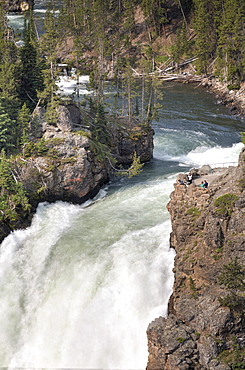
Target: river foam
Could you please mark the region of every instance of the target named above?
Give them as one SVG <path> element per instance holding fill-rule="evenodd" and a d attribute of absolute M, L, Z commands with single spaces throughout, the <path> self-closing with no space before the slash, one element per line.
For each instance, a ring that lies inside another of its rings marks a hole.
<path fill-rule="evenodd" d="M 15 328 L 9 336 L 8 340 L 4 337 L 5 346 L 9 346 L 9 352 L 1 363 L 13 367 L 34 368 L 37 363 L 39 367 L 74 367 L 95 368 L 99 365 L 106 369 L 143 368 L 147 360 L 147 346 L 145 333 L 148 323 L 157 316 L 166 314 L 168 297 L 171 291 L 172 283 L 171 270 L 173 266 L 173 251 L 169 250 L 168 243 L 170 228 L 169 219 L 152 227 L 132 227 L 126 232 L 119 232 L 126 227 L 117 221 L 118 232 L 113 232 L 113 238 L 106 226 L 111 227 L 109 217 L 111 212 L 107 211 L 108 222 L 104 222 L 104 236 L 100 235 L 101 227 L 97 228 L 97 232 L 89 233 L 88 225 L 91 221 L 91 215 L 95 216 L 92 209 L 95 205 L 100 218 L 100 212 L 106 212 L 106 199 L 87 208 L 58 203 L 52 205 L 44 204 L 40 206 L 32 225 L 29 229 L 11 234 L 3 243 L 3 251 L 15 241 L 11 259 L 7 257 L 8 263 L 7 276 L 3 273 L 4 291 L 6 302 L 0 306 L 4 314 L 0 316 L 13 324 L 13 316 L 16 323 Z M 127 224 L 131 213 L 131 224 L 135 216 L 133 206 L 129 204 L 128 213 L 124 213 Z M 111 201 L 112 212 L 114 202 L 125 203 L 126 199 L 119 200 L 116 193 Z M 8 310 L 9 302 L 15 302 L 13 310 Z M 79 223 L 81 234 L 74 235 L 74 229 L 78 230 Z M 146 195 L 143 188 L 141 198 Z"/>
<path fill-rule="evenodd" d="M 168 300 L 172 290 L 173 276 L 174 251 L 169 248 L 170 221 L 166 207 L 177 173 L 196 165 L 230 162 L 237 161 L 242 144 L 238 143 L 237 122 L 225 117 L 226 131 L 222 126 L 222 120 L 219 115 L 219 124 L 208 122 L 208 130 L 205 125 L 193 126 L 190 119 L 182 122 L 180 118 L 188 116 L 181 109 L 187 110 L 183 99 L 176 122 L 163 118 L 157 123 L 153 123 L 156 134 L 153 160 L 145 166 L 142 173 L 131 179 L 123 178 L 109 184 L 93 199 L 80 206 L 59 202 L 52 204 L 43 203 L 39 206 L 30 228 L 12 233 L 3 241 L 0 253 L 0 326 L 0 366 L 12 368 L 65 368 L 144 369 L 147 361 L 147 347 L 146 330 L 149 323 L 157 317 L 166 315 Z M 176 107 L 175 89 L 171 85 L 164 94 L 169 113 Z M 193 122 L 198 121 L 200 97 L 195 89 L 196 101 L 192 102 L 192 109 L 188 109 L 188 115 L 193 115 Z M 190 91 L 188 86 L 180 86 L 184 100 Z M 207 110 L 217 112 L 210 101 Z"/>

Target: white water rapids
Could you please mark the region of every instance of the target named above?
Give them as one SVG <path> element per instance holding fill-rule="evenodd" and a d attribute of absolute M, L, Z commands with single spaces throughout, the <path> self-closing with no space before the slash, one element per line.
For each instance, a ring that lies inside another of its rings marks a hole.
<path fill-rule="evenodd" d="M 174 253 L 169 247 L 170 221 L 166 207 L 177 173 L 207 163 L 236 162 L 242 146 L 238 137 L 244 123 L 229 116 L 226 108 L 216 106 L 211 97 L 188 86 L 170 84 L 164 87 L 165 93 L 159 122 L 154 122 L 155 134 L 154 158 L 139 176 L 114 182 L 101 190 L 96 199 L 81 206 L 58 202 L 51 204 L 40 204 L 30 228 L 12 233 L 2 242 L 0 257 L 0 366 L 12 369 L 54 368 L 105 369 L 145 369 L 147 361 L 147 345 L 146 330 L 149 323 L 157 317 L 166 315 L 168 300 L 172 290 Z"/>
<path fill-rule="evenodd" d="M 173 179 L 166 180 L 165 186 L 159 181 L 136 185 L 127 189 L 121 188 L 86 208 L 59 202 L 52 205 L 44 204 L 40 205 L 30 228 L 26 230 L 13 233 L 2 243 L 1 266 L 1 294 L 4 298 L 1 302 L 0 362 L 2 366 L 31 367 L 74 367 L 115 369 L 128 368 L 137 369 L 145 366 L 147 360 L 146 339 L 145 331 L 149 322 L 158 316 L 166 313 L 167 300 L 171 290 L 172 282 L 173 251 L 169 250 L 168 243 L 170 228 L 170 222 L 165 207 Z"/>

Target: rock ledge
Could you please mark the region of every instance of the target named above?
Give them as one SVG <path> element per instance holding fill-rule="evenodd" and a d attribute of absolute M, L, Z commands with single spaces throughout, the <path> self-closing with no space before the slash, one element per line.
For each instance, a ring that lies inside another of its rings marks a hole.
<path fill-rule="evenodd" d="M 169 310 L 167 318 L 160 317 L 150 324 L 147 331 L 149 354 L 147 370 L 160 369 L 172 370 L 209 369 L 222 370 L 231 369 L 245 362 L 245 324 L 243 318 L 244 312 L 237 312 L 220 304 L 219 297 L 224 297 L 227 293 L 225 289 L 219 285 L 217 277 L 227 263 L 237 257 L 240 264 L 245 265 L 245 235 L 244 228 L 245 206 L 245 189 L 244 182 L 245 160 L 245 148 L 240 155 L 238 166 L 226 169 L 214 179 L 209 189 L 203 189 L 193 184 L 188 186 L 176 184 L 169 203 L 167 207 L 171 215 L 172 231 L 170 238 L 170 245 L 176 252 L 174 272 L 175 280 L 172 295 L 169 302 Z M 214 200 L 228 194 L 233 194 L 235 200 L 229 209 L 218 209 Z"/>

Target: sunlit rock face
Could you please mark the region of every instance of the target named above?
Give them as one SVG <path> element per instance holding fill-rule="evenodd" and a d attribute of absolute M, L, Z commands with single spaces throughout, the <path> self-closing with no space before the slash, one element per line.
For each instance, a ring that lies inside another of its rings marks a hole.
<path fill-rule="evenodd" d="M 245 266 L 245 245 L 244 222 L 245 200 L 244 173 L 245 169 L 245 149 L 240 154 L 238 166 L 229 168 L 220 175 L 216 177 L 208 188 L 204 189 L 194 184 L 187 186 L 176 183 L 169 203 L 167 207 L 171 215 L 172 231 L 170 238 L 170 245 L 176 252 L 174 272 L 176 276 L 172 295 L 169 302 L 169 313 L 166 319 L 161 317 L 153 321 L 147 329 L 149 354 L 147 370 L 159 369 L 172 370 L 205 369 L 225 370 L 235 363 L 242 363 L 244 355 L 245 337 L 245 329 L 243 317 L 244 311 L 240 306 L 235 309 L 223 304 L 220 299 L 228 295 L 229 291 L 226 287 L 221 285 L 218 277 L 228 263 L 237 259 L 241 265 Z M 236 359 L 227 356 L 234 351 L 233 343 L 236 343 L 238 350 Z M 230 203 L 227 199 L 234 199 Z M 240 293 L 240 300 L 244 296 Z"/>
<path fill-rule="evenodd" d="M 67 106 L 62 105 L 57 108 L 57 119 L 55 124 L 50 124 L 46 121 L 46 117 L 44 108 L 38 107 L 35 111 L 35 118 L 31 124 L 30 129 L 30 138 L 33 142 L 37 142 L 42 138 L 45 142 L 45 150 L 34 156 L 26 153 L 27 147 L 23 148 L 23 154 L 25 159 L 18 168 L 23 185 L 33 202 L 60 200 L 77 203 L 81 203 L 92 197 L 98 192 L 102 185 L 108 182 L 113 171 L 110 158 L 97 151 L 91 139 L 91 132 L 86 127 L 86 123 L 85 118 L 78 107 L 72 104 L 65 105 Z M 109 116 L 107 126 L 110 133 L 110 142 L 109 146 L 111 155 L 115 158 L 115 166 L 129 166 L 132 164 L 134 153 L 140 158 L 142 163 L 150 161 L 153 155 L 153 138 L 154 132 L 151 127 L 139 127 L 135 121 L 132 127 L 122 127 L 122 122 Z"/>
<path fill-rule="evenodd" d="M 23 12 L 29 10 L 34 4 L 34 0 L 5 0 L 5 8 L 7 12 Z"/>

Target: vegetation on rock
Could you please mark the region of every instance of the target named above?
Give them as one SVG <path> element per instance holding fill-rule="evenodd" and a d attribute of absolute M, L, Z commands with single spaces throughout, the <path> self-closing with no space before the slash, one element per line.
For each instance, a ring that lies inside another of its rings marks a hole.
<path fill-rule="evenodd" d="M 230 216 L 232 212 L 234 204 L 238 197 L 234 194 L 225 194 L 214 200 L 214 205 L 216 208 L 216 212 L 221 215 L 224 216 Z"/>
<path fill-rule="evenodd" d="M 9 161 L 6 157 L 3 149 L 1 153 L 0 164 L 0 220 L 7 224 L 11 230 L 20 216 L 21 215 L 25 215 L 29 213 L 31 207 L 28 199 L 24 190 L 21 182 L 17 180 L 13 170 Z"/>
<path fill-rule="evenodd" d="M 218 282 L 222 285 L 228 290 L 228 294 L 223 298 L 219 298 L 220 303 L 224 306 L 226 306 L 239 312 L 243 314 L 245 313 L 245 297 L 241 295 L 241 292 L 245 291 L 245 270 L 243 266 L 239 262 L 237 258 L 228 263 L 224 265 L 222 270 L 218 277 Z"/>

